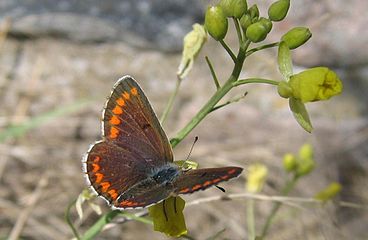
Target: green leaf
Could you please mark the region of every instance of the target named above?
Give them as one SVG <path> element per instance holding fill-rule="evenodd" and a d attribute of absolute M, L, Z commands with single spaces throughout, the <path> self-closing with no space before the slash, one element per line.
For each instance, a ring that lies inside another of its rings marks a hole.
<path fill-rule="evenodd" d="M 280 42 L 278 50 L 278 61 L 279 69 L 280 73 L 284 76 L 285 80 L 288 81 L 290 77 L 293 73 L 292 59 L 291 58 L 290 50 L 286 43 L 282 41 L 283 42 Z"/>
<path fill-rule="evenodd" d="M 174 237 L 179 237 L 185 234 L 187 234 L 187 230 L 183 213 L 183 210 L 185 205 L 185 201 L 180 197 L 169 197 L 169 198 L 160 203 L 153 206 L 149 207 L 149 214 L 153 221 L 154 226 L 154 230 L 164 233 L 169 236 Z"/>
<path fill-rule="evenodd" d="M 304 104 L 299 100 L 292 97 L 290 98 L 289 99 L 289 104 L 291 111 L 292 111 L 295 118 L 300 125 L 304 129 L 308 132 L 311 133 L 313 129 L 309 116 Z"/>
<path fill-rule="evenodd" d="M 92 101 L 86 100 L 81 100 L 70 105 L 64 106 L 45 113 L 43 113 L 38 116 L 33 117 L 30 119 L 20 124 L 10 126 L 0 133 L 0 143 L 5 141 L 7 139 L 12 137 L 14 138 L 21 137 L 27 133 L 30 129 L 36 128 L 47 122 L 52 120 L 55 118 L 67 115 L 76 111 L 85 106 Z"/>

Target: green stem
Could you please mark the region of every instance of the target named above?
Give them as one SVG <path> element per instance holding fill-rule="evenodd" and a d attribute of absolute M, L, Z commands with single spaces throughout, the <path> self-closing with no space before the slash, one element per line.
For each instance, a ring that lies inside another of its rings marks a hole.
<path fill-rule="evenodd" d="M 219 89 L 220 88 L 220 84 L 219 83 L 215 72 L 211 62 L 210 61 L 208 57 L 209 56 L 205 56 L 205 59 L 208 65 L 211 72 L 211 74 L 213 78 L 214 82 L 216 86 L 216 89 Z"/>
<path fill-rule="evenodd" d="M 198 125 L 213 109 L 217 103 L 221 100 L 223 96 L 227 93 L 233 88 L 233 84 L 239 77 L 245 58 L 245 49 L 242 45 L 239 51 L 238 55 L 236 58 L 235 64 L 231 75 L 223 86 L 217 90 L 213 96 L 210 99 L 198 112 L 184 128 L 177 133 L 176 137 L 170 140 L 171 144 L 173 148 L 178 144 Z"/>
<path fill-rule="evenodd" d="M 77 230 L 76 229 L 70 218 L 70 211 L 72 206 L 74 206 L 77 200 L 73 200 L 68 206 L 65 213 L 65 219 L 67 223 L 70 227 L 71 228 L 74 235 L 78 240 L 80 239 L 80 237 Z"/>
<path fill-rule="evenodd" d="M 282 202 L 275 202 L 269 215 L 267 218 L 266 222 L 263 227 L 260 239 L 265 239 L 265 238 L 273 220 L 277 212 L 280 208 L 282 206 Z M 293 189 L 298 179 L 298 177 L 294 176 L 291 180 L 287 182 L 282 190 L 281 195 L 283 196 L 287 196 L 289 192 Z"/>
<path fill-rule="evenodd" d="M 243 39 L 242 34 L 240 27 L 239 22 L 237 18 L 233 17 L 233 21 L 235 26 L 238 38 L 239 44 L 242 44 Z"/>
<path fill-rule="evenodd" d="M 272 80 L 260 78 L 250 78 L 246 79 L 242 79 L 235 82 L 233 84 L 234 87 L 245 84 L 254 83 L 259 83 L 275 85 L 277 86 L 279 83 L 279 81 Z"/>
<path fill-rule="evenodd" d="M 224 41 L 225 40 L 219 40 L 220 43 L 228 53 L 232 59 L 235 64 L 237 62 L 237 58 L 230 48 Z"/>
<path fill-rule="evenodd" d="M 178 76 L 176 83 L 175 89 L 172 93 L 167 104 L 163 113 L 160 119 L 161 124 L 163 125 L 166 120 L 168 115 L 171 111 L 173 106 L 174 101 L 179 90 L 181 82 L 181 78 Z"/>
<path fill-rule="evenodd" d="M 254 240 L 255 238 L 255 230 L 254 207 L 254 201 L 253 199 L 249 199 L 247 202 L 247 216 L 248 234 L 248 239 L 250 240 Z"/>
<path fill-rule="evenodd" d="M 228 105 L 232 103 L 238 102 L 239 101 L 245 97 L 248 93 L 249 92 L 245 92 L 243 95 L 239 96 L 228 101 L 222 104 L 216 106 L 210 111 L 212 112 Z"/>
<path fill-rule="evenodd" d="M 85 232 L 81 239 L 82 240 L 86 240 L 93 239 L 96 235 L 100 233 L 104 226 L 112 221 L 112 219 L 120 213 L 120 210 L 115 210 L 111 211 L 102 216 L 94 225 Z"/>
<path fill-rule="evenodd" d="M 274 47 L 279 45 L 279 42 L 277 42 L 273 43 L 264 45 L 251 49 L 247 51 L 246 56 L 247 57 L 256 52 L 261 50 Z"/>

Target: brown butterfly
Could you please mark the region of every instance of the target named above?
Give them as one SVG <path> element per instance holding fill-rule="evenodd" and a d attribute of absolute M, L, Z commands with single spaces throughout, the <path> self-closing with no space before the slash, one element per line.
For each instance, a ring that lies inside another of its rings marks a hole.
<path fill-rule="evenodd" d="M 199 190 L 203 190 L 238 176 L 244 169 L 237 167 L 207 168 L 192 170 L 184 170 L 173 163 L 173 153 L 170 143 L 157 118 L 147 98 L 135 80 L 129 76 L 124 76 L 114 85 L 111 95 L 108 99 L 103 111 L 102 134 L 103 139 L 92 145 L 84 157 L 83 165 L 89 184 L 93 190 L 113 207 L 120 209 L 146 207 L 159 202 L 171 196 L 182 194 L 192 193 Z"/>

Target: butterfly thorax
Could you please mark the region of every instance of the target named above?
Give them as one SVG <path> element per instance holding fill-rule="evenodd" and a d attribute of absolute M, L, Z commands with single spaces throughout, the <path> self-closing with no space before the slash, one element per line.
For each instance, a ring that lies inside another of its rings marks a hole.
<path fill-rule="evenodd" d="M 179 169 L 175 164 L 171 164 L 169 163 L 165 165 L 158 168 L 153 171 L 152 170 L 152 175 L 150 176 L 157 184 L 162 185 L 162 184 L 165 185 L 172 183 L 179 175 L 181 171 Z"/>
<path fill-rule="evenodd" d="M 127 199 L 134 199 L 151 192 L 151 195 L 159 194 L 160 196 L 165 198 L 174 192 L 174 187 L 173 183 L 182 172 L 176 165 L 171 163 L 168 163 L 164 165 L 152 170 L 146 179 L 140 181 L 128 189 L 118 197 L 117 201 L 119 202 L 123 201 Z"/>

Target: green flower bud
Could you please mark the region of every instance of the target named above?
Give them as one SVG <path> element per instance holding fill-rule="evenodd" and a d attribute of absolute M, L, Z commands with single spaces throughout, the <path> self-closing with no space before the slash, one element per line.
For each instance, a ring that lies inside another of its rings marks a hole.
<path fill-rule="evenodd" d="M 275 2 L 269 7 L 268 12 L 269 19 L 272 21 L 279 21 L 283 20 L 286 16 L 290 6 L 290 0 L 280 0 Z"/>
<path fill-rule="evenodd" d="M 314 169 L 315 165 L 315 161 L 311 158 L 306 159 L 302 158 L 300 158 L 299 160 L 298 158 L 297 164 L 296 171 L 295 169 L 296 176 L 300 177 L 308 174 Z"/>
<path fill-rule="evenodd" d="M 309 144 L 305 144 L 300 148 L 299 153 L 299 157 L 297 163 L 296 171 L 296 175 L 300 177 L 301 176 L 307 175 L 309 173 L 313 170 L 315 166 L 315 162 L 313 158 L 313 149 L 311 145 Z"/>
<path fill-rule="evenodd" d="M 292 90 L 292 94 L 294 98 L 299 99 L 304 103 L 309 102 L 322 100 L 326 100 L 332 97 L 341 93 L 343 88 L 342 82 L 339 78 L 336 73 L 326 67 L 315 67 L 317 68 L 312 68 L 291 76 L 290 78 L 289 85 Z"/>
<path fill-rule="evenodd" d="M 221 0 L 221 2 L 219 4 L 222 9 L 223 9 L 224 13 L 227 17 L 232 17 L 241 18 L 243 14 L 247 11 L 247 1 L 245 0 Z"/>
<path fill-rule="evenodd" d="M 292 96 L 292 90 L 288 83 L 286 81 L 283 81 L 279 82 L 277 90 L 279 95 L 284 98 L 288 98 Z"/>
<path fill-rule="evenodd" d="M 325 202 L 333 198 L 339 193 L 340 193 L 342 188 L 341 184 L 337 183 L 338 182 L 333 182 L 327 187 L 318 193 L 316 194 L 314 198 L 318 200 Z"/>
<path fill-rule="evenodd" d="M 250 15 L 252 22 L 253 23 L 257 22 L 259 15 L 259 10 L 256 4 L 252 5 L 248 10 L 248 12 Z"/>
<path fill-rule="evenodd" d="M 297 165 L 297 162 L 295 156 L 293 154 L 287 153 L 289 154 L 285 154 L 283 158 L 283 165 L 286 172 L 291 172 L 295 170 Z"/>
<path fill-rule="evenodd" d="M 228 22 L 226 17 L 221 7 L 217 6 L 212 6 L 207 9 L 205 16 L 205 27 L 210 35 L 217 41 L 222 40 L 225 36 L 227 32 L 228 26 Z"/>
<path fill-rule="evenodd" d="M 244 32 L 246 32 L 246 30 L 252 23 L 251 18 L 249 14 L 245 14 L 241 17 L 240 22 L 240 24 Z"/>
<path fill-rule="evenodd" d="M 313 157 L 313 149 L 311 145 L 309 144 L 304 144 L 299 150 L 299 157 L 303 159 L 312 159 Z"/>
<path fill-rule="evenodd" d="M 272 28 L 272 23 L 269 19 L 262 17 L 259 19 L 259 22 L 263 24 L 267 30 L 268 34 L 271 30 Z"/>
<path fill-rule="evenodd" d="M 312 34 L 308 28 L 304 27 L 295 27 L 282 36 L 281 40 L 285 42 L 288 45 L 289 49 L 294 49 L 302 45 L 309 40 L 312 36 Z"/>
<path fill-rule="evenodd" d="M 266 37 L 268 33 L 268 31 L 265 25 L 260 22 L 257 22 L 252 24 L 247 28 L 246 33 L 246 37 L 250 40 L 255 43 L 258 42 L 263 41 Z"/>

